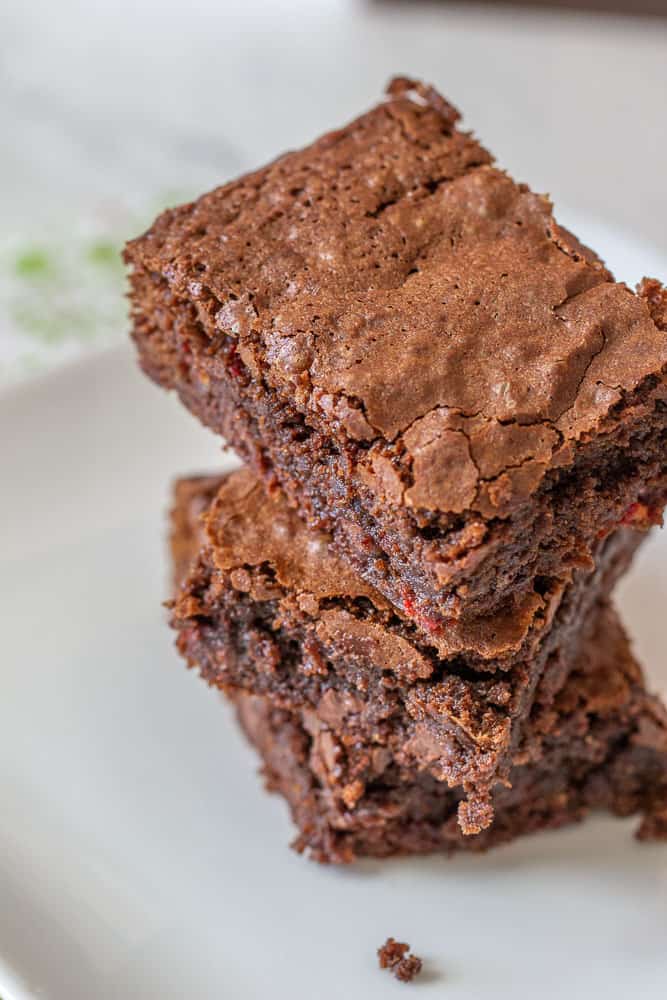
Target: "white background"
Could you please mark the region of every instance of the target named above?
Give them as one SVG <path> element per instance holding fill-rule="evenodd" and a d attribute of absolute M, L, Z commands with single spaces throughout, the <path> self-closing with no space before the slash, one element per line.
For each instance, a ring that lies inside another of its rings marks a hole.
<path fill-rule="evenodd" d="M 664 118 L 667 89 L 667 21 L 542 12 L 471 3 L 367 2 L 360 0 L 104 0 L 30 0 L 3 0 L 0 39 L 3 150 L 0 206 L 3 223 L 67 211 L 93 197 L 152 193 L 158 188 L 212 184 L 344 121 L 375 100 L 391 73 L 411 73 L 432 81 L 465 112 L 466 119 L 510 171 L 583 214 L 609 218 L 666 248 L 667 186 L 664 182 L 667 141 Z"/>
<path fill-rule="evenodd" d="M 533 838 L 483 858 L 366 864 L 345 873 L 317 868 L 286 850 L 291 831 L 282 802 L 262 794 L 254 762 L 215 697 L 175 657 L 160 604 L 167 587 L 163 519 L 170 477 L 217 463 L 218 447 L 178 406 L 140 378 L 128 353 L 119 349 L 5 392 L 0 401 L 0 868 L 0 994 L 4 1000 L 38 996 L 56 1000 L 224 1000 L 405 996 L 406 988 L 377 971 L 374 952 L 389 933 L 407 939 L 428 963 L 418 994 L 455 1000 L 590 1000 L 663 1000 L 667 986 L 667 863 L 664 847 L 633 844 L 630 824 L 597 818 L 579 829 Z M 666 22 L 515 11 L 464 4 L 285 2 L 2 0 L 0 11 L 0 243 L 54 241 L 72 261 L 87 229 L 111 217 L 116 235 L 168 192 L 194 194 L 342 122 L 375 101 L 393 72 L 424 76 L 464 110 L 467 122 L 515 175 L 552 194 L 563 215 L 629 281 L 648 269 L 667 274 Z M 655 685 L 665 684 L 665 533 L 649 545 L 619 593 L 619 606 Z M 21 340 L 3 319 L 2 296 L 14 290 L 0 280 L 0 361 L 21 351 Z M 39 346 L 46 363 L 64 362 L 97 342 Z M 122 320 L 107 339 L 125 340 Z"/>

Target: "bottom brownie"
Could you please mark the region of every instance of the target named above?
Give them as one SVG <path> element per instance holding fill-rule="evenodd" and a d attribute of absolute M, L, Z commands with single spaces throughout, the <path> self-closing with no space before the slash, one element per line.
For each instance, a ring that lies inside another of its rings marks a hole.
<path fill-rule="evenodd" d="M 576 666 L 549 712 L 534 713 L 522 745 L 516 754 L 507 785 L 495 787 L 493 801 L 496 816 L 493 825 L 476 836 L 463 836 L 456 819 L 460 793 L 421 770 L 403 768 L 387 756 L 382 771 L 349 809 L 336 786 L 336 735 L 306 712 L 291 712 L 275 707 L 268 698 L 238 692 L 230 693 L 243 729 L 262 757 L 267 786 L 285 796 L 299 831 L 294 847 L 321 862 L 345 863 L 361 855 L 382 856 L 439 851 L 483 850 L 524 834 L 576 821 L 592 809 L 607 809 L 618 815 L 645 814 L 637 835 L 641 837 L 667 836 L 667 714 L 657 699 L 647 693 L 640 670 L 613 609 L 604 606 L 595 629 L 580 656 Z"/>
<path fill-rule="evenodd" d="M 402 769 L 419 768 L 453 789 L 460 788 L 459 822 L 465 833 L 475 834 L 492 822 L 491 788 L 506 778 L 532 708 L 547 709 L 575 663 L 585 635 L 594 627 L 598 603 L 603 602 L 637 546 L 639 535 L 624 528 L 600 542 L 595 571 L 578 570 L 570 580 L 544 580 L 529 605 L 507 608 L 506 620 L 481 621 L 473 633 L 450 631 L 450 653 L 445 657 L 331 553 L 328 537 L 310 530 L 279 496 L 268 497 L 257 479 L 243 468 L 216 482 L 212 477 L 179 481 L 172 518 L 172 547 L 178 587 L 171 620 L 178 633 L 177 648 L 206 681 L 223 689 L 241 688 L 299 716 L 310 731 L 328 727 L 328 754 L 336 771 L 337 791 L 349 809 L 383 773 L 388 759 Z"/>

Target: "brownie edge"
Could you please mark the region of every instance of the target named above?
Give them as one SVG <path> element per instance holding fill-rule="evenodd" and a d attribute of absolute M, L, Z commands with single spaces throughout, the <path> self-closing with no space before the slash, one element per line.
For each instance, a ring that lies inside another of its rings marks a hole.
<path fill-rule="evenodd" d="M 660 702 L 649 694 L 614 612 L 607 608 L 592 641 L 557 700 L 556 717 L 546 724 L 536 717 L 505 786 L 497 786 L 493 796 L 494 823 L 476 836 L 464 836 L 456 821 L 457 795 L 424 773 L 397 768 L 391 761 L 374 784 L 368 786 L 352 809 L 330 793 L 321 776 L 329 750 L 325 731 L 308 729 L 297 714 L 276 709 L 267 699 L 238 692 L 230 694 L 243 729 L 260 754 L 267 788 L 284 796 L 299 832 L 293 846 L 319 862 L 348 863 L 363 855 L 380 856 L 437 852 L 484 851 L 530 833 L 579 821 L 593 810 L 606 810 L 620 816 L 643 813 L 637 836 L 641 839 L 667 839 L 667 714 Z"/>

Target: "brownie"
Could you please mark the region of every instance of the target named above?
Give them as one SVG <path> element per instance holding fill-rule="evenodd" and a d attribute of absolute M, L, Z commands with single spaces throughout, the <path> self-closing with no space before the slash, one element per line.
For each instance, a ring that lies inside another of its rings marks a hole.
<path fill-rule="evenodd" d="M 174 503 L 171 509 L 170 549 L 172 565 L 172 576 L 176 586 L 184 580 L 203 539 L 203 518 L 223 483 L 225 477 L 218 475 L 201 475 L 177 480 L 174 489 Z"/>
<path fill-rule="evenodd" d="M 134 335 L 144 370 L 163 387 L 175 389 L 190 409 L 225 438 L 270 486 L 278 484 L 310 523 L 331 533 L 337 549 L 359 574 L 435 642 L 460 618 L 479 618 L 533 592 L 542 577 L 557 577 L 593 558 L 597 539 L 620 522 L 641 528 L 660 520 L 667 490 L 667 294 L 656 280 L 644 281 L 636 294 L 614 280 L 600 260 L 554 220 L 549 200 L 510 178 L 471 134 L 459 129 L 457 112 L 430 87 L 398 78 L 381 104 L 347 126 L 189 204 L 164 212 L 147 233 L 127 245 Z"/>
<path fill-rule="evenodd" d="M 341 796 L 351 808 L 392 758 L 400 768 L 415 769 L 460 792 L 459 818 L 464 832 L 475 833 L 492 823 L 491 791 L 496 782 L 505 780 L 530 710 L 548 713 L 556 693 L 567 678 L 598 607 L 630 559 L 642 536 L 623 527 L 599 543 L 596 571 L 580 569 L 569 579 L 543 581 L 542 590 L 533 592 L 521 618 L 514 610 L 479 621 L 469 630 L 454 622 L 439 653 L 413 624 L 397 615 L 392 605 L 337 557 L 326 535 L 307 526 L 279 493 L 268 495 L 251 470 L 243 468 L 219 479 L 219 489 L 202 520 L 200 513 L 216 487 L 211 477 L 177 483 L 172 535 L 177 571 L 182 571 L 188 546 L 193 556 L 172 607 L 172 624 L 178 631 L 177 646 L 186 659 L 210 683 L 224 689 L 237 688 L 269 698 L 275 707 L 302 712 L 306 726 L 338 732 L 337 743 L 331 747 L 332 759 L 340 758 L 339 748 L 365 747 L 339 769 Z"/>
<path fill-rule="evenodd" d="M 441 851 L 484 850 L 526 834 L 579 820 L 592 809 L 606 809 L 623 817 L 639 811 L 646 814 L 637 836 L 667 836 L 667 714 L 658 700 L 648 694 L 615 612 L 607 605 L 597 616 L 596 625 L 549 714 L 534 713 L 506 783 L 493 789 L 494 824 L 476 836 L 465 836 L 457 825 L 456 814 L 460 793 L 419 768 L 404 768 L 391 755 L 355 802 L 348 804 L 335 790 L 338 780 L 323 726 L 314 733 L 299 713 L 275 708 L 267 698 L 238 692 L 232 693 L 241 724 L 261 756 L 268 787 L 286 798 L 299 834 L 294 846 L 320 862 L 346 863 L 361 855 L 383 856 Z"/>
<path fill-rule="evenodd" d="M 419 957 L 410 953 L 410 948 L 409 944 L 397 941 L 393 937 L 389 937 L 377 951 L 379 965 L 381 969 L 389 969 L 400 982 L 411 982 L 421 971 L 423 963 Z"/>

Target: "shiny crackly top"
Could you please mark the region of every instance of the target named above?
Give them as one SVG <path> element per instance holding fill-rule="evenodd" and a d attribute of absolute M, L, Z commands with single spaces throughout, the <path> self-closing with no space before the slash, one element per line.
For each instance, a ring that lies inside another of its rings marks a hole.
<path fill-rule="evenodd" d="M 573 443 L 598 429 L 614 405 L 651 375 L 665 376 L 667 335 L 653 323 L 646 298 L 613 281 L 604 266 L 553 220 L 550 203 L 493 166 L 491 157 L 472 136 L 456 128 L 457 112 L 429 88 L 401 78 L 391 84 L 387 100 L 346 127 L 190 204 L 163 214 L 149 232 L 129 246 L 128 259 L 164 277 L 175 294 L 194 303 L 212 349 L 204 363 L 214 366 L 217 334 L 236 339 L 236 352 L 253 378 L 260 379 L 328 433 L 364 444 L 366 481 L 392 503 L 456 513 L 472 508 L 491 514 L 514 493 L 519 497 L 534 491 L 548 468 L 571 461 Z M 410 484 L 396 478 L 386 459 L 397 454 L 410 466 Z"/>

